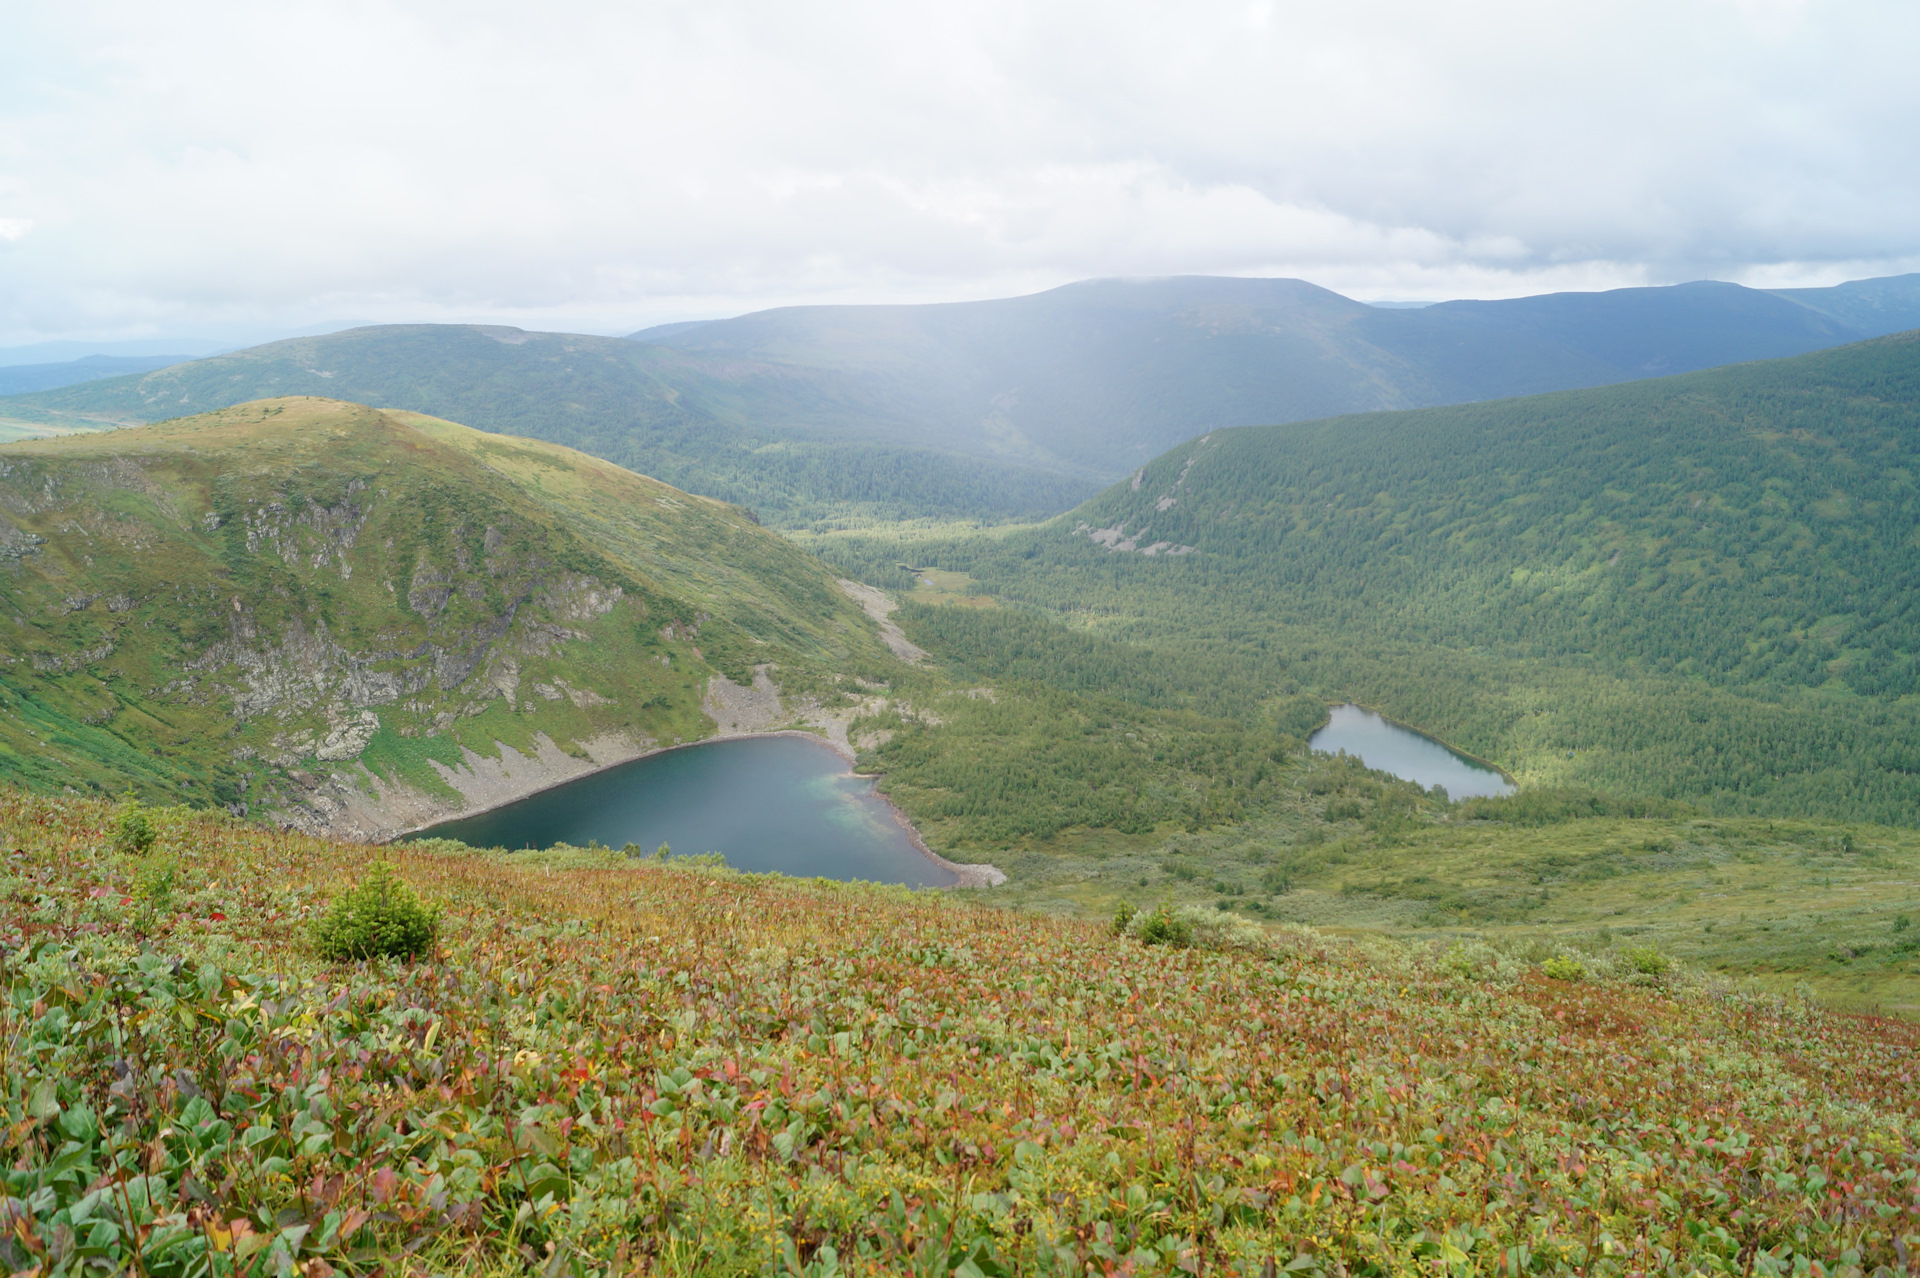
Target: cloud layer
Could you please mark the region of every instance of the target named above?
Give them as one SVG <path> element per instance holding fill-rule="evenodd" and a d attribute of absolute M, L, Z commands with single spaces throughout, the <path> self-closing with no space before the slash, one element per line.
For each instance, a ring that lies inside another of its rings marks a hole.
<path fill-rule="evenodd" d="M 1092 275 L 1297 274 L 1362 297 L 1489 295 L 1699 278 L 1812 284 L 1920 266 L 1920 81 L 1905 63 L 1920 40 L 1920 9 L 1908 3 L 1673 0 L 1565 6 L 1513 2 L 1109 3 L 522 3 L 344 0 L 306 5 L 0 2 L 0 342 L 369 320 L 483 317 L 614 331 L 652 320 L 803 300 L 927 300 L 1020 291 Z"/>

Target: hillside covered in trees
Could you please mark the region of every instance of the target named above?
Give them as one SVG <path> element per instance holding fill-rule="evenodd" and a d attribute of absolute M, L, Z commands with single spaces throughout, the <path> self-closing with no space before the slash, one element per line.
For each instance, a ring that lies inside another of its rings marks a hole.
<path fill-rule="evenodd" d="M 1183 659 L 1221 675 L 1200 696 L 1217 712 L 1250 716 L 1265 687 L 1364 701 L 1498 763 L 1531 784 L 1571 784 L 1700 802 L 1716 810 L 1920 822 L 1920 708 L 1913 697 L 1920 651 L 1920 335 L 1900 335 L 1817 354 L 1642 383 L 1485 404 L 1210 433 L 1168 453 L 1076 511 L 1044 525 L 985 535 L 821 538 L 820 551 L 881 584 L 912 586 L 908 564 L 970 574 L 975 592 L 1159 653 L 1144 669 Z M 1058 662 L 1030 635 L 998 661 Z"/>

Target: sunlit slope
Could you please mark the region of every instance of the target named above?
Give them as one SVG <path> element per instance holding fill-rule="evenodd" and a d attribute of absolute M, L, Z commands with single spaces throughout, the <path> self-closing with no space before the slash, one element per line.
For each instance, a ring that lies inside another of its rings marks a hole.
<path fill-rule="evenodd" d="M 1213 645 L 1331 695 L 1369 699 L 1531 779 L 1661 792 L 1754 810 L 1920 821 L 1920 763 L 1914 693 L 1920 646 L 1920 335 L 1905 334 L 1799 358 L 1615 387 L 1488 404 L 1213 433 L 1173 451 L 1073 513 L 1031 534 L 906 550 L 973 573 L 984 592 L 1090 618 L 1111 632 L 1158 643 Z"/>
<path fill-rule="evenodd" d="M 448 795 L 429 759 L 459 766 L 462 746 L 491 756 L 497 741 L 532 750 L 543 736 L 568 753 L 698 737 L 713 730 L 699 702 L 714 671 L 750 681 L 755 666 L 772 663 L 795 685 L 882 653 L 868 620 L 834 585 L 827 569 L 741 512 L 556 445 L 486 434 L 440 420 L 320 399 L 262 401 L 154 426 L 0 448 L 6 670 L 0 676 L 0 774 L 37 787 L 138 788 L 185 798 L 280 812 L 312 805 L 330 777 L 381 778 Z"/>

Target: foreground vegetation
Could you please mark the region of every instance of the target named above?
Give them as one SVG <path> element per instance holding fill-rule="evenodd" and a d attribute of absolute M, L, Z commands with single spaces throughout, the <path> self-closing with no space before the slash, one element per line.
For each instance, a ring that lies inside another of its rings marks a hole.
<path fill-rule="evenodd" d="M 1621 960 L 1470 944 L 1354 945 L 1298 928 L 1106 926 L 991 911 L 935 894 L 764 878 L 574 851 L 501 859 L 448 844 L 391 848 L 395 869 L 440 916 L 439 947 L 421 962 L 321 963 L 309 924 L 367 868 L 370 851 L 177 810 L 155 814 L 147 850 L 119 839 L 110 806 L 0 794 L 6 863 L 3 950 L 5 1261 L 15 1271 L 174 1274 L 308 1272 L 930 1273 L 1857 1273 L 1904 1264 L 1920 1244 L 1914 1027 L 1759 994 L 1640 953 Z M 1196 945 L 1145 944 L 1184 930 Z"/>

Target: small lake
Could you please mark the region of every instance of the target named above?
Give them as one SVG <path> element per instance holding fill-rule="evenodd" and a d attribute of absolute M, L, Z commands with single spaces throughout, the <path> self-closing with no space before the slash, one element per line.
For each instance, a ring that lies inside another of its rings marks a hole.
<path fill-rule="evenodd" d="M 679 856 L 718 851 L 739 870 L 925 886 L 951 886 L 956 877 L 920 852 L 870 778 L 855 777 L 843 757 L 823 742 L 803 736 L 765 736 L 682 747 L 610 767 L 485 813 L 437 825 L 412 837 L 447 837 L 480 847 L 545 848 L 561 842 L 583 847 L 593 840 L 615 849 L 634 842 L 651 852 L 664 842 Z"/>
<path fill-rule="evenodd" d="M 1310 736 L 1309 748 L 1328 753 L 1342 752 L 1360 759 L 1366 766 L 1428 787 L 1441 784 L 1452 799 L 1500 796 L 1513 793 L 1515 787 L 1499 773 L 1461 755 L 1441 743 L 1358 706 L 1349 704 L 1332 708 L 1330 722 Z"/>

